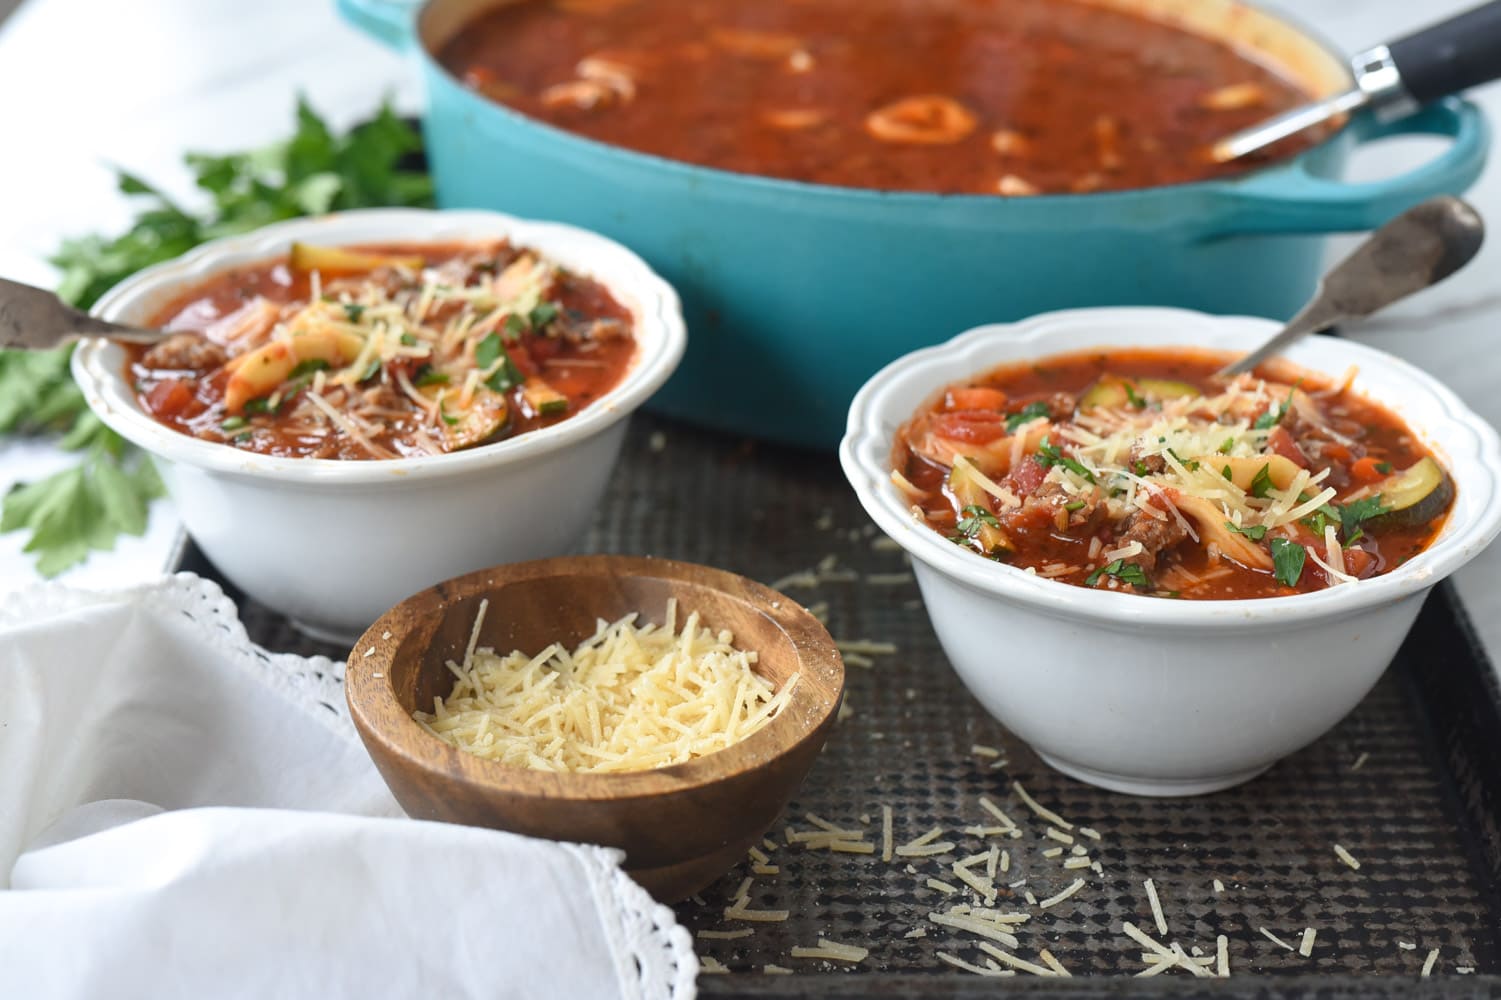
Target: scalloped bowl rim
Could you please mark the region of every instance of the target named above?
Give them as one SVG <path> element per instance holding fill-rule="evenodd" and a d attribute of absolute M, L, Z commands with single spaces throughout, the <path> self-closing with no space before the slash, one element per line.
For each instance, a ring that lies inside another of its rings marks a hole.
<path fill-rule="evenodd" d="M 279 222 L 245 234 L 215 240 L 169 261 L 147 268 L 110 289 L 93 308 L 92 314 L 118 322 L 143 322 L 150 311 L 228 268 L 253 264 L 286 253 L 294 239 L 348 245 L 367 243 L 451 243 L 504 237 L 603 283 L 636 317 L 637 354 L 620 382 L 569 419 L 492 444 L 447 454 L 372 461 L 274 457 L 200 440 L 160 424 L 139 405 L 124 376 L 124 350 L 104 338 L 84 341 L 75 352 L 71 368 L 91 407 L 106 424 L 133 443 L 168 460 L 218 472 L 302 484 L 360 484 L 425 480 L 515 464 L 562 448 L 604 430 L 636 409 L 666 381 L 682 358 L 687 334 L 677 293 L 635 253 L 600 234 L 565 224 L 527 220 L 495 211 L 404 209 L 359 210 Z"/>
<path fill-rule="evenodd" d="M 1397 413 L 1444 464 L 1456 484 L 1456 499 L 1439 537 L 1419 555 L 1381 576 L 1312 593 L 1266 598 L 1211 601 L 1170 601 L 1080 587 L 1043 578 L 960 549 L 914 518 L 890 480 L 890 458 L 896 429 L 946 386 L 1009 363 L 1098 348 L 1193 347 L 1232 351 L 1248 351 L 1281 327 L 1272 320 L 1154 307 L 1101 307 L 1045 313 L 1016 323 L 980 326 L 891 362 L 868 380 L 853 400 L 840 453 L 841 464 L 863 507 L 883 530 L 916 560 L 974 589 L 1027 606 L 1048 615 L 1125 628 L 1161 627 L 1223 631 L 1238 626 L 1262 628 L 1269 622 L 1293 623 L 1338 616 L 1387 604 L 1435 585 L 1478 554 L 1501 530 L 1501 441 L 1493 428 L 1434 377 L 1396 357 L 1349 340 L 1311 337 L 1284 353 L 1288 361 L 1337 378 L 1349 365 L 1402 384 L 1406 399 L 1370 391 L 1357 377 L 1355 391 Z M 1420 426 L 1405 415 L 1415 399 L 1437 413 Z"/>

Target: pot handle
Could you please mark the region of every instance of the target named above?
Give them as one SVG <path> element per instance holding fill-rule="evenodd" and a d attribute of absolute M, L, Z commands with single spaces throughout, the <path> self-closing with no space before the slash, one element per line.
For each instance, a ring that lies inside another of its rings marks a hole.
<path fill-rule="evenodd" d="M 1365 114 L 1357 115 L 1350 125 L 1357 144 L 1400 135 L 1432 134 L 1452 138 L 1452 144 L 1434 159 L 1406 173 L 1376 181 L 1351 183 L 1314 176 L 1300 157 L 1297 162 L 1226 183 L 1231 209 L 1226 222 L 1216 230 L 1215 237 L 1263 233 L 1312 233 L 1358 231 L 1375 228 L 1421 201 L 1439 194 L 1460 194 L 1474 182 L 1485 165 L 1489 143 L 1489 128 L 1479 108 L 1466 101 L 1450 98 L 1432 104 L 1413 115 L 1384 124 Z"/>
<path fill-rule="evenodd" d="M 398 51 L 403 51 L 409 47 L 415 38 L 415 16 L 421 0 L 337 0 L 337 9 L 345 20 L 373 38 Z"/>

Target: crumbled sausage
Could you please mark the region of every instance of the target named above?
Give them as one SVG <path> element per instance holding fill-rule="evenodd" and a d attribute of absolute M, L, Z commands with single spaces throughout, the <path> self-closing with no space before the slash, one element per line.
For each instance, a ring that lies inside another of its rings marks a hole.
<path fill-rule="evenodd" d="M 1176 517 L 1159 519 L 1145 513 L 1138 512 L 1131 515 L 1124 524 L 1124 529 L 1118 537 L 1116 544 L 1123 547 L 1134 541 L 1140 542 L 1144 551 L 1123 560 L 1128 564 L 1133 564 L 1150 573 L 1156 569 L 1161 553 L 1176 546 L 1187 537 L 1187 532 Z"/>
<path fill-rule="evenodd" d="M 227 359 L 225 351 L 219 346 L 196 333 L 183 332 L 172 335 L 151 347 L 142 357 L 142 365 L 153 369 L 204 372 L 213 370 L 223 365 Z"/>

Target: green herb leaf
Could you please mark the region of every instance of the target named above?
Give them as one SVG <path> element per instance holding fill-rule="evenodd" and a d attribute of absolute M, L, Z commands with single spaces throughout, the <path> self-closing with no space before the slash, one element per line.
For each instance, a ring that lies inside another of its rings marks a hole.
<path fill-rule="evenodd" d="M 245 427 L 248 422 L 244 416 L 232 416 L 221 422 L 220 430 L 227 432 L 235 431 Z"/>
<path fill-rule="evenodd" d="M 1147 405 L 1147 401 L 1138 395 L 1129 381 L 1122 380 L 1120 383 L 1125 390 L 1129 404 L 1137 409 L 1145 409 Z"/>
<path fill-rule="evenodd" d="M 1302 573 L 1307 554 L 1305 549 L 1301 544 L 1284 538 L 1278 537 L 1271 540 L 1270 546 L 1274 564 L 1274 575 L 1277 580 L 1287 586 L 1292 587 L 1297 585 Z"/>
<path fill-rule="evenodd" d="M 1259 541 L 1263 539 L 1269 528 L 1265 525 L 1239 526 L 1229 521 L 1225 521 L 1225 525 L 1229 530 L 1242 535 L 1254 541 Z"/>
<path fill-rule="evenodd" d="M 294 367 L 289 375 L 289 381 L 300 379 L 310 376 L 317 371 L 327 370 L 331 367 L 327 361 L 320 359 L 308 359 L 300 362 Z"/>
<path fill-rule="evenodd" d="M 1363 498 L 1337 508 L 1342 532 L 1346 539 L 1352 541 L 1359 536 L 1360 526 L 1364 521 L 1390 512 L 1390 507 L 1382 503 L 1381 495 L 1377 493 Z"/>
<path fill-rule="evenodd" d="M 1035 457 L 1039 464 L 1046 468 L 1056 465 L 1060 466 L 1092 483 L 1096 482 L 1095 478 L 1089 470 L 1075 459 L 1064 455 L 1045 437 L 1039 444 L 1038 451 Z"/>
<path fill-rule="evenodd" d="M 85 559 L 91 550 L 112 548 L 118 533 L 140 535 L 145 531 L 148 501 L 162 494 L 159 481 L 144 457 L 132 456 L 136 470 L 123 463 L 99 437 L 82 463 L 40 480 L 13 487 L 0 505 L 0 533 L 23 529 L 31 534 L 24 551 L 38 554 L 36 568 L 41 575 L 52 577 Z"/>
<path fill-rule="evenodd" d="M 359 323 L 363 314 L 366 309 L 366 305 L 355 303 L 343 303 L 343 310 L 347 318 L 350 323 Z"/>
<path fill-rule="evenodd" d="M 435 371 L 429 366 L 424 366 L 419 371 L 414 383 L 416 387 L 422 387 L 430 385 L 445 385 L 450 383 L 450 376 L 445 373 Z"/>
<path fill-rule="evenodd" d="M 418 345 L 418 339 L 412 334 L 408 332 L 404 332 L 400 336 L 399 340 L 402 345 L 410 347 Z"/>
<path fill-rule="evenodd" d="M 503 345 L 500 335 L 492 332 L 482 339 L 476 347 L 475 354 L 476 365 L 481 369 L 487 369 L 499 359 L 503 351 Z"/>
<path fill-rule="evenodd" d="M 993 513 L 984 507 L 977 505 L 967 505 L 961 511 L 961 518 L 956 525 L 956 531 L 963 540 L 975 539 L 984 525 L 999 529 L 1000 523 Z"/>
<path fill-rule="evenodd" d="M 507 317 L 502 329 L 507 340 L 517 340 L 528 328 L 527 321 L 520 315 L 513 314 Z"/>
<path fill-rule="evenodd" d="M 1293 396 L 1296 389 L 1291 389 L 1286 401 L 1281 404 L 1274 404 L 1253 423 L 1253 428 L 1259 430 L 1269 429 L 1277 425 L 1291 408 Z"/>
<path fill-rule="evenodd" d="M 1082 500 L 1076 500 L 1065 504 L 1064 509 L 1070 512 L 1074 512 L 1084 508 L 1086 506 L 1086 502 Z"/>
<path fill-rule="evenodd" d="M 531 328 L 541 331 L 559 315 L 560 307 L 552 302 L 542 302 L 533 309 L 528 317 Z"/>
<path fill-rule="evenodd" d="M 1014 433 L 1021 425 L 1049 416 L 1049 408 L 1044 402 L 1038 401 L 1027 405 L 1018 412 L 1007 416 L 1005 422 L 1007 433 Z"/>
<path fill-rule="evenodd" d="M 1218 448 L 1219 453 L 1228 455 L 1233 449 L 1236 442 L 1235 436 L 1231 436 L 1226 438 Z"/>
<path fill-rule="evenodd" d="M 1393 468 L 1392 464 L 1388 462 L 1378 462 L 1375 466 L 1377 471 L 1383 474 L 1390 474 Z"/>
<path fill-rule="evenodd" d="M 1253 478 L 1250 490 L 1252 496 L 1258 498 L 1265 498 L 1274 487 L 1269 471 L 1270 466 L 1267 464 L 1262 466 Z"/>
<path fill-rule="evenodd" d="M 1095 587 L 1104 576 L 1111 576 L 1139 588 L 1149 588 L 1151 584 L 1144 570 L 1135 563 L 1128 564 L 1122 559 L 1118 559 L 1097 569 L 1086 577 L 1085 585 Z"/>
<path fill-rule="evenodd" d="M 485 385 L 497 393 L 504 393 L 525 382 L 525 376 L 507 355 L 495 372 L 485 381 Z"/>

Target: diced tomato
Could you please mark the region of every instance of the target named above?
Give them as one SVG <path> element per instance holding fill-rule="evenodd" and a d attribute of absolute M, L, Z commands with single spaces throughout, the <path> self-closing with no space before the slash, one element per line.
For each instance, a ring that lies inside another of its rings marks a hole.
<path fill-rule="evenodd" d="M 1009 399 L 1003 391 L 989 387 L 949 388 L 945 398 L 945 409 L 951 411 L 978 410 L 1003 411 Z"/>
<path fill-rule="evenodd" d="M 1304 469 L 1309 468 L 1310 463 L 1292 435 L 1285 427 L 1278 425 L 1273 429 L 1268 438 L 1267 445 L 1272 452 L 1288 459 Z"/>
<path fill-rule="evenodd" d="M 966 410 L 935 415 L 933 422 L 934 431 L 940 436 L 951 440 L 982 444 L 993 441 L 1005 435 L 1006 431 L 1004 418 L 1000 413 Z"/>
<path fill-rule="evenodd" d="M 511 360 L 524 376 L 532 377 L 540 374 L 540 366 L 526 349 L 513 344 L 507 346 L 506 350 Z"/>
<path fill-rule="evenodd" d="M 1015 465 L 1006 478 L 1006 485 L 1019 497 L 1026 497 L 1036 490 L 1047 475 L 1047 470 L 1035 460 L 1027 458 Z"/>
<path fill-rule="evenodd" d="M 1360 459 L 1353 463 L 1350 470 L 1351 476 L 1354 481 L 1361 484 L 1369 484 L 1377 482 L 1383 479 L 1385 475 L 1378 467 L 1378 459 L 1368 456 Z"/>
<path fill-rule="evenodd" d="M 194 400 L 194 394 L 188 383 L 174 379 L 168 379 L 156 384 L 147 394 L 146 402 L 149 410 L 159 418 L 171 418 L 180 415 Z"/>

